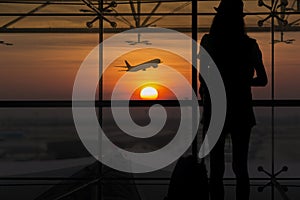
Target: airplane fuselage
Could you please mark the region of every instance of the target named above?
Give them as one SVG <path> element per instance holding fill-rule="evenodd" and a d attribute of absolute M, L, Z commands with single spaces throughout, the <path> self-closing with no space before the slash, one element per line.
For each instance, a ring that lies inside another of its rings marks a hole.
<path fill-rule="evenodd" d="M 149 61 L 148 61 L 135 66 L 130 66 L 132 67 L 128 68 L 128 72 L 134 72 L 143 70 L 144 71 L 148 68 L 152 67 L 156 68 L 159 63 L 161 63 L 161 60 L 159 59 L 154 59 Z"/>

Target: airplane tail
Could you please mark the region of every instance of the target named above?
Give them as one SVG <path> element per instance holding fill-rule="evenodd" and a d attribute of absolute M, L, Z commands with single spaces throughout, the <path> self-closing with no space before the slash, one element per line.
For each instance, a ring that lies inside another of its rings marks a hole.
<path fill-rule="evenodd" d="M 129 61 L 125 60 L 126 67 L 129 69 L 132 67 L 128 62 Z"/>

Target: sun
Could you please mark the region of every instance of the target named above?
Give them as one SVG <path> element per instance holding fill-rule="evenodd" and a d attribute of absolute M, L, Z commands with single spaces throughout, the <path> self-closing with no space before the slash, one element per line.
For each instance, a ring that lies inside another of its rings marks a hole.
<path fill-rule="evenodd" d="M 140 98 L 147 100 L 154 100 L 158 98 L 158 93 L 157 89 L 153 88 L 155 87 L 148 86 L 146 87 L 144 87 L 140 92 Z"/>

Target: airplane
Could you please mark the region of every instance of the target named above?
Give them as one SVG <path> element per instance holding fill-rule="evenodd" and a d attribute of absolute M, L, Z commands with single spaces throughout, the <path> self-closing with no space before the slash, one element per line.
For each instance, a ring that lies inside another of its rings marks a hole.
<path fill-rule="evenodd" d="M 126 66 L 116 66 L 114 67 L 128 68 L 125 70 L 119 70 L 119 71 L 136 72 L 142 70 L 142 71 L 146 71 L 146 69 L 151 67 L 156 68 L 158 67 L 158 64 L 162 63 L 160 59 L 154 59 L 147 61 L 143 63 L 133 66 L 129 64 L 127 60 L 125 60 L 125 62 Z"/>
<path fill-rule="evenodd" d="M 8 43 L 4 41 L 2 41 L 1 39 L 0 44 L 8 46 L 12 46 L 13 44 L 12 43 Z"/>

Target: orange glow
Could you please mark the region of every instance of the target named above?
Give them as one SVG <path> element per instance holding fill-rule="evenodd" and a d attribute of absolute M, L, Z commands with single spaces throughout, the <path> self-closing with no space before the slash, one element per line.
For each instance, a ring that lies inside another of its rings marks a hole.
<path fill-rule="evenodd" d="M 148 86 L 146 87 L 145 87 L 141 90 L 140 95 L 141 98 L 143 99 L 154 100 L 158 98 L 158 92 L 154 87 Z"/>
<path fill-rule="evenodd" d="M 181 88 L 181 86 L 176 79 L 170 78 L 174 75 L 163 66 L 169 66 L 183 75 L 187 80 L 191 81 L 191 64 L 184 59 L 177 55 L 171 52 L 159 49 L 153 48 L 147 48 L 145 49 L 140 49 L 129 52 L 119 57 L 110 64 L 107 68 L 104 73 L 103 86 L 103 98 L 107 100 L 111 99 L 113 89 L 120 78 L 125 75 L 129 78 L 126 84 L 119 85 L 121 90 L 115 97 L 119 100 L 123 100 L 127 98 L 129 93 L 131 93 L 130 100 L 148 100 L 141 97 L 140 94 L 141 90 L 145 87 L 149 87 L 150 86 L 156 89 L 159 93 L 157 98 L 151 100 L 176 100 L 177 98 L 170 89 L 175 88 Z M 143 71 L 132 72 L 118 71 L 122 68 L 118 68 L 114 66 L 125 66 L 125 59 L 132 65 L 136 65 L 152 59 L 158 58 L 164 61 L 156 68 L 151 67 Z M 181 99 L 185 99 L 191 97 L 191 91 L 187 90 L 181 90 L 179 95 Z M 130 88 L 135 88 L 135 92 L 128 89 Z"/>

